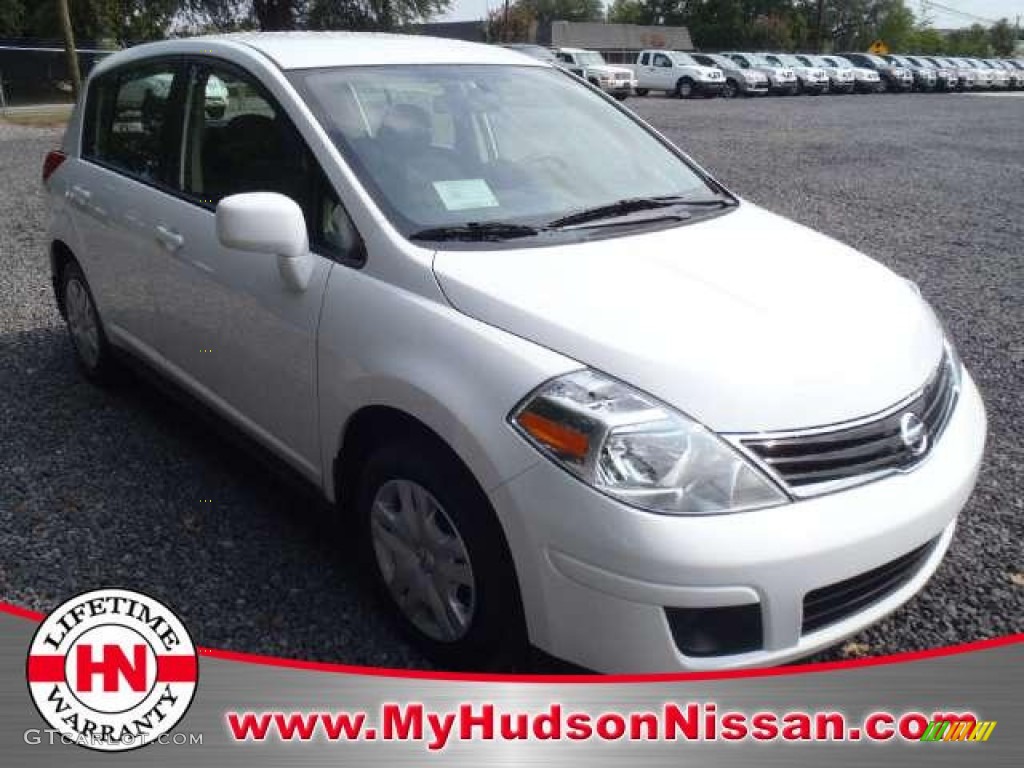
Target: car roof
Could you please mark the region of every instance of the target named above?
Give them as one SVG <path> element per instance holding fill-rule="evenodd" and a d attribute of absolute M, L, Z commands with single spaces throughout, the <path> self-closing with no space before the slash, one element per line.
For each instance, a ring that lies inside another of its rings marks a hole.
<path fill-rule="evenodd" d="M 420 35 L 404 35 L 387 33 L 330 31 L 326 32 L 258 32 L 236 33 L 167 40 L 133 47 L 106 58 L 97 68 L 106 69 L 128 61 L 162 55 L 207 53 L 231 58 L 231 52 L 243 49 L 258 51 L 284 70 L 333 67 L 398 64 L 499 64 L 543 67 L 547 64 L 507 48 Z"/>

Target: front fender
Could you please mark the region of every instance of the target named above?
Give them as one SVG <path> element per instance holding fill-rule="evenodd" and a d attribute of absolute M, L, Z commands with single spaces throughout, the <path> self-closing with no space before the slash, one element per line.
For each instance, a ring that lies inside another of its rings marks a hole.
<path fill-rule="evenodd" d="M 540 455 L 511 430 L 505 418 L 522 398 L 547 379 L 580 368 L 580 364 L 559 354 L 457 312 L 440 295 L 426 297 L 379 280 L 360 270 L 334 269 L 327 288 L 318 339 L 318 377 L 321 447 L 325 496 L 332 502 L 335 498 L 333 465 L 340 452 L 346 427 L 353 415 L 366 406 L 388 406 L 414 417 L 439 435 L 468 467 L 486 493 L 538 462 Z"/>

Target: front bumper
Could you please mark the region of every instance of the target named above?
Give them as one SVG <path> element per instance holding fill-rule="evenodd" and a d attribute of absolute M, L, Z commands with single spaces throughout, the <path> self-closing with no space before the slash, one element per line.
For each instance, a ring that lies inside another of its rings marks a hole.
<path fill-rule="evenodd" d="M 972 380 L 965 374 L 960 399 L 948 425 L 927 459 L 913 471 L 848 490 L 766 510 L 709 517 L 676 517 L 652 514 L 628 507 L 582 484 L 546 459 L 493 491 L 490 497 L 502 521 L 515 561 L 532 643 L 551 654 L 603 672 L 646 672 L 732 668 L 780 664 L 834 644 L 882 618 L 920 590 L 938 566 L 952 538 L 957 516 L 973 489 L 983 451 L 986 431 L 984 408 Z M 688 656 L 677 649 L 665 608 L 717 608 L 758 603 L 763 630 L 759 649 L 732 655 Z M 902 586 L 835 623 L 802 633 L 803 601 L 808 592 L 856 577 L 890 562 L 935 539 L 935 545 Z"/>
<path fill-rule="evenodd" d="M 851 93 L 855 90 L 856 84 L 852 79 L 847 81 L 830 81 L 829 86 L 829 92 L 834 93 L 847 94 Z"/>
<path fill-rule="evenodd" d="M 694 81 L 694 91 L 699 94 L 708 96 L 719 95 L 723 92 L 725 85 L 725 81 Z"/>
<path fill-rule="evenodd" d="M 784 82 L 776 81 L 771 81 L 769 88 L 769 91 L 774 94 L 778 94 L 793 95 L 799 92 L 800 85 L 798 80 Z"/>
<path fill-rule="evenodd" d="M 613 81 L 609 82 L 600 82 L 599 86 L 604 92 L 614 96 L 629 95 L 633 94 L 635 87 L 635 82 L 625 81 Z"/>
<path fill-rule="evenodd" d="M 855 80 L 855 89 L 863 93 L 877 93 L 883 90 L 884 86 L 883 82 L 880 80 Z"/>

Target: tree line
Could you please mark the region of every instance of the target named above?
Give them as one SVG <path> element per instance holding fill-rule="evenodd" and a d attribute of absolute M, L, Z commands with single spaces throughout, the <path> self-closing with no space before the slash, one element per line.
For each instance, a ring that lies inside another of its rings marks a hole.
<path fill-rule="evenodd" d="M 160 39 L 175 35 L 252 30 L 270 31 L 300 29 L 390 30 L 429 19 L 448 10 L 453 0 L 66 0 L 75 34 L 80 41 L 121 44 Z M 63 33 L 60 15 L 61 0 L 0 0 L 0 38 L 59 39 Z"/>
<path fill-rule="evenodd" d="M 864 50 L 876 39 L 884 40 L 893 51 L 976 56 L 1010 56 L 1019 32 L 1004 19 L 988 29 L 979 25 L 943 35 L 899 0 L 615 0 L 606 10 L 602 0 L 511 0 L 507 10 L 497 1 L 485 25 L 491 40 L 527 41 L 535 29 L 556 20 L 678 25 L 688 27 L 697 47 L 708 50 L 733 48 L 767 50 Z M 0 37 L 54 39 L 62 36 L 61 6 L 67 4 L 72 26 L 79 41 L 125 43 L 210 31 L 315 29 L 392 30 L 435 17 L 449 9 L 453 0 L 65 0 L 0 0 Z"/>

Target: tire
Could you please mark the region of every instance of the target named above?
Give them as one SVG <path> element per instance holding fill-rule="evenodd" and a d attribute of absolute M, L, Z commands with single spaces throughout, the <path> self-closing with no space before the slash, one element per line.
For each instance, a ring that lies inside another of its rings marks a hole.
<path fill-rule="evenodd" d="M 694 93 L 694 86 L 693 81 L 689 78 L 681 78 L 676 85 L 675 94 L 678 98 L 685 99 L 693 98 Z"/>
<path fill-rule="evenodd" d="M 377 447 L 364 466 L 359 483 L 356 510 L 360 527 L 361 553 L 376 588 L 401 630 L 430 657 L 446 668 L 501 669 L 514 665 L 527 645 L 525 625 L 514 567 L 496 513 L 470 473 L 444 445 L 427 438 L 404 439 Z"/>
<path fill-rule="evenodd" d="M 629 94 L 621 93 L 617 93 L 612 97 L 621 102 L 628 98 Z"/>
<path fill-rule="evenodd" d="M 72 260 L 64 265 L 60 275 L 60 297 L 78 369 L 89 379 L 95 383 L 106 384 L 114 380 L 118 371 L 114 354 L 105 333 L 88 283 L 79 265 Z"/>
<path fill-rule="evenodd" d="M 638 96 L 643 97 L 648 95 L 650 89 L 644 88 L 636 88 L 634 93 Z"/>
<path fill-rule="evenodd" d="M 727 79 L 721 95 L 725 98 L 735 98 L 739 93 L 739 85 L 733 78 Z"/>

